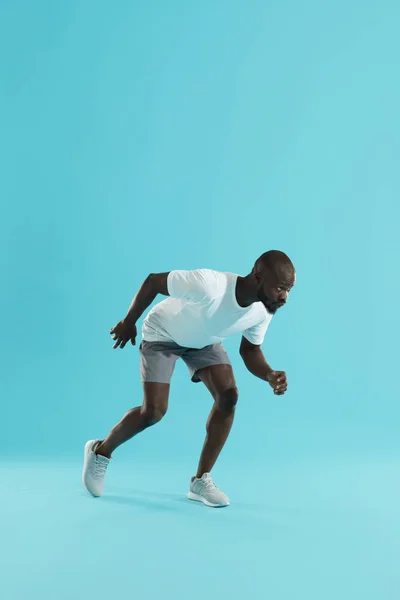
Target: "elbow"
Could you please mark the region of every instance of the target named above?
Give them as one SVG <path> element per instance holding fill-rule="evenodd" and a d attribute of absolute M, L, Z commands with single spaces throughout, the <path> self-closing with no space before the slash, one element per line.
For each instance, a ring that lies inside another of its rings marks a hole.
<path fill-rule="evenodd" d="M 149 274 L 144 280 L 143 285 L 148 286 L 146 287 L 151 287 L 153 285 L 154 277 L 153 279 L 153 274 Z"/>
<path fill-rule="evenodd" d="M 240 348 L 239 351 L 239 353 L 243 361 L 246 363 L 247 360 L 249 356 L 249 352 L 248 349 L 242 348 Z"/>
<path fill-rule="evenodd" d="M 251 358 L 248 353 L 242 350 L 240 350 L 239 353 L 246 369 L 250 371 L 250 366 L 252 363 Z"/>
<path fill-rule="evenodd" d="M 169 295 L 168 286 L 168 278 L 169 272 L 165 273 L 152 273 L 147 276 L 146 282 L 149 286 L 152 291 L 156 294 L 160 294 L 168 296 Z"/>
<path fill-rule="evenodd" d="M 153 273 L 150 273 L 146 278 L 144 283 L 151 292 L 158 293 L 157 290 L 157 274 Z"/>
<path fill-rule="evenodd" d="M 259 348 L 255 346 L 246 340 L 243 340 L 240 346 L 239 351 L 240 355 L 242 358 L 246 356 L 246 357 L 250 355 Z"/>
<path fill-rule="evenodd" d="M 242 358 L 244 358 L 244 356 L 248 355 L 249 349 L 248 345 L 242 341 L 242 342 L 239 348 L 239 353 Z"/>
<path fill-rule="evenodd" d="M 160 279 L 160 274 L 156 273 L 150 273 L 147 277 L 145 281 L 153 287 L 157 287 L 158 284 Z"/>
<path fill-rule="evenodd" d="M 248 347 L 250 346 L 241 346 L 239 350 L 239 353 L 244 362 L 248 362 L 246 361 L 251 360 L 254 359 L 252 358 L 258 356 L 261 350 L 262 349 L 258 346 Z"/>

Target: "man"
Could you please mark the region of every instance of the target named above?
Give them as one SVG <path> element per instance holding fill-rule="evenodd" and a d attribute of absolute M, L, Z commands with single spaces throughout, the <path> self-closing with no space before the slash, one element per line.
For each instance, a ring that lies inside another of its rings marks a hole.
<path fill-rule="evenodd" d="M 148 427 L 158 423 L 167 411 L 171 378 L 177 358 L 182 358 L 187 365 L 193 382 L 203 382 L 213 396 L 214 404 L 207 422 L 207 432 L 196 475 L 191 479 L 188 497 L 212 507 L 220 507 L 229 505 L 228 497 L 213 483 L 210 473 L 226 441 L 232 426 L 238 395 L 234 374 L 227 354 L 221 343 L 228 336 L 242 332 L 240 354 L 247 368 L 252 374 L 269 383 L 276 395 L 285 394 L 288 385 L 285 372 L 273 370 L 266 361 L 261 348 L 267 328 L 274 313 L 285 304 L 296 277 L 294 266 L 286 254 L 279 251 L 268 251 L 256 261 L 251 273 L 245 277 L 206 269 L 153 274 L 146 279 L 133 301 L 126 316 L 110 332 L 115 342 L 113 348 L 123 348 L 130 341 L 134 346 L 137 334 L 136 323 L 158 294 L 170 297 L 154 307 L 144 321 L 140 348 L 141 360 L 141 374 L 144 390 L 143 405 L 129 411 L 104 440 L 91 440 L 85 445 L 83 479 L 86 490 L 96 498 L 103 493 L 105 475 L 113 450 Z"/>

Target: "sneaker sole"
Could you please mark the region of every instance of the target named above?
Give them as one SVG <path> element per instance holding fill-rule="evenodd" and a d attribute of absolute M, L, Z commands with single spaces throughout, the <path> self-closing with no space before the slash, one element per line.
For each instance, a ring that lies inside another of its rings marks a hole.
<path fill-rule="evenodd" d="M 84 488 L 89 495 L 93 497 L 100 497 L 100 495 L 94 494 L 89 490 L 85 482 L 85 478 L 84 478 L 88 460 L 94 440 L 91 440 L 86 443 L 84 450 L 84 465 L 82 475 L 82 481 Z"/>
<path fill-rule="evenodd" d="M 200 502 L 211 508 L 222 508 L 228 506 L 229 506 L 229 502 L 225 504 L 215 504 L 210 502 L 203 497 L 197 494 L 190 492 L 188 494 L 188 499 L 194 501 Z"/>

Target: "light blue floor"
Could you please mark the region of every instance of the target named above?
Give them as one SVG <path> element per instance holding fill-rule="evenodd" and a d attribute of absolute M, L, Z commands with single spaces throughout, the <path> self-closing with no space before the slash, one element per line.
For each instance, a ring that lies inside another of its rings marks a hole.
<path fill-rule="evenodd" d="M 395 462 L 364 462 L 341 459 L 336 462 L 281 463 L 219 469 L 217 482 L 231 497 L 231 507 L 214 511 L 185 499 L 190 471 L 184 464 L 173 466 L 127 462 L 114 459 L 108 474 L 106 495 L 100 500 L 87 497 L 80 486 L 80 462 L 1 463 L 1 598 L 5 600 L 65 600 L 127 598 L 153 599 L 166 598 L 199 600 L 234 598 L 270 598 L 274 600 L 398 600 L 400 593 L 400 568 L 399 464 Z"/>

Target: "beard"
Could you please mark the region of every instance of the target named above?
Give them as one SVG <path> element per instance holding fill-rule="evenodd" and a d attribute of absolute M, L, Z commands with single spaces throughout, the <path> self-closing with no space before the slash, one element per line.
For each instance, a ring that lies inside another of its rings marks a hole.
<path fill-rule="evenodd" d="M 278 309 L 282 307 L 282 303 L 277 301 L 274 301 L 261 290 L 259 290 L 258 297 L 261 302 L 262 302 L 269 314 L 274 315 L 277 311 Z"/>

